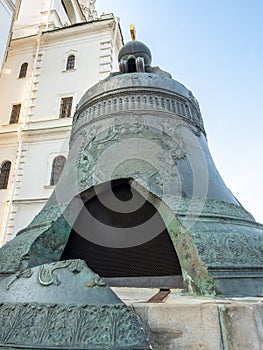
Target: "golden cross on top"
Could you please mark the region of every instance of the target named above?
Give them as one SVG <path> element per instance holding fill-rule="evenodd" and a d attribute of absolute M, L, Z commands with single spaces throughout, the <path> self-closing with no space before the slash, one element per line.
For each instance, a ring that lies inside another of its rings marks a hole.
<path fill-rule="evenodd" d="M 130 33 L 132 41 L 135 41 L 136 39 L 136 32 L 135 27 L 132 23 L 130 26 Z"/>

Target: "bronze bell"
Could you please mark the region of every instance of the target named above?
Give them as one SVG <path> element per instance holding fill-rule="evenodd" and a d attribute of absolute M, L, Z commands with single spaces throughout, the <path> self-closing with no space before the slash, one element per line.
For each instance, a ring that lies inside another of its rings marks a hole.
<path fill-rule="evenodd" d="M 16 238 L 1 248 L 2 257 L 15 252 L 17 258 L 12 262 L 0 260 L 0 271 L 2 276 L 23 269 L 59 260 L 82 259 L 111 286 L 133 286 L 173 288 L 180 287 L 189 292 L 205 295 L 246 296 L 263 296 L 263 226 L 255 222 L 254 218 L 242 206 L 225 185 L 216 168 L 208 148 L 204 126 L 198 102 L 190 91 L 182 84 L 172 79 L 170 74 L 157 67 L 151 67 L 151 52 L 146 45 L 138 41 L 127 42 L 119 54 L 120 72 L 114 73 L 88 90 L 79 102 L 74 118 L 68 158 L 61 177 L 50 199 L 44 208 L 24 230 L 20 231 Z"/>

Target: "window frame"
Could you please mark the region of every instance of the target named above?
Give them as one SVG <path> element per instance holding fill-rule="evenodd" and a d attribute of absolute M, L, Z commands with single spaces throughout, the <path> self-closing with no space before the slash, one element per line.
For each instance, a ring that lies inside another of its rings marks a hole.
<path fill-rule="evenodd" d="M 28 62 L 23 62 L 25 63 L 21 64 L 19 74 L 18 79 L 22 79 L 26 77 L 28 68 Z"/>
<path fill-rule="evenodd" d="M 8 188 L 8 186 L 10 178 L 11 170 L 12 166 L 12 162 L 8 160 L 4 161 L 3 161 L 0 167 L 0 190 L 4 190 Z M 7 165 L 10 167 L 6 170 L 5 168 L 4 171 L 3 173 L 3 167 L 5 167 Z"/>
<path fill-rule="evenodd" d="M 67 56 L 66 65 L 66 69 L 64 70 L 68 71 L 72 71 L 76 69 L 76 55 L 72 53 L 71 53 Z M 70 59 L 71 59 L 74 58 L 73 61 L 70 61 Z M 73 67 L 72 65 L 73 62 Z"/>
<path fill-rule="evenodd" d="M 21 110 L 21 108 L 22 104 L 20 103 L 14 103 L 16 104 L 12 104 L 12 107 L 10 116 L 9 120 L 9 124 L 17 124 L 19 121 Z M 19 107 L 16 111 L 16 109 L 19 105 Z"/>
<path fill-rule="evenodd" d="M 73 97 L 72 95 L 70 96 L 65 96 L 60 98 L 59 118 L 60 119 L 65 119 L 70 118 L 72 114 L 73 101 Z M 69 112 L 67 111 L 68 107 L 68 104 L 63 105 L 64 101 L 65 103 L 66 101 L 70 101 L 71 102 L 70 106 L 70 110 Z"/>
<path fill-rule="evenodd" d="M 78 50 L 73 49 L 67 50 L 69 51 L 64 52 L 63 57 L 63 68 L 62 72 L 65 74 L 66 73 L 72 73 L 76 71 L 77 69 L 79 58 L 79 54 Z M 75 58 L 74 64 L 74 68 L 70 69 L 67 69 L 67 65 L 68 59 L 70 56 L 74 56 Z"/>

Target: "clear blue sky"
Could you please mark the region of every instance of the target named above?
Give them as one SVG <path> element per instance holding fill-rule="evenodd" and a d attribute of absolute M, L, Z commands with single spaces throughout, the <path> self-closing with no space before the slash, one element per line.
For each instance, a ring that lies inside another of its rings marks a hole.
<path fill-rule="evenodd" d="M 263 98 L 263 0 L 165 0 L 161 1 L 139 0 L 128 1 L 122 0 L 97 0 L 97 6 L 98 14 L 111 12 L 119 17 L 125 41 L 129 41 L 129 23 L 135 24 L 138 39 L 144 42 L 150 47 L 153 57 L 153 65 L 157 65 L 173 74 L 174 79 L 178 80 L 192 90 L 199 101 L 208 137 L 209 147 L 215 162 L 223 178 L 227 185 L 242 204 L 259 222 L 263 223 L 263 110 L 262 106 Z"/>

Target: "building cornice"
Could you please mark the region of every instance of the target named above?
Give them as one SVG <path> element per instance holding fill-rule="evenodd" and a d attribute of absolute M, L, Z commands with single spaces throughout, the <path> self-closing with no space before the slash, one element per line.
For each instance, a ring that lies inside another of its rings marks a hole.
<path fill-rule="evenodd" d="M 48 197 L 44 198 L 27 198 L 17 199 L 12 202 L 15 204 L 17 203 L 22 204 L 30 204 L 34 203 L 32 204 L 39 203 L 44 203 L 50 198 Z"/>
<path fill-rule="evenodd" d="M 90 39 L 93 35 L 97 34 L 101 35 L 101 30 L 110 28 L 108 26 L 114 26 L 115 21 L 114 17 L 109 17 L 105 18 L 99 19 L 83 23 L 78 23 L 70 26 L 64 27 L 42 32 L 41 38 L 42 46 L 54 41 L 55 42 L 59 40 L 62 45 L 61 38 L 65 39 L 65 36 L 70 39 L 70 37 L 74 38 L 76 36 L 80 37 L 81 33 L 85 40 Z M 20 47 L 24 49 L 32 49 L 32 41 L 37 41 L 37 34 L 23 37 L 15 38 L 11 41 L 11 48 L 15 48 L 17 49 Z M 118 31 L 122 39 L 122 34 L 120 26 L 118 26 Z M 9 53 L 12 54 L 12 49 Z M 89 35 L 87 38 L 87 31 Z"/>
<path fill-rule="evenodd" d="M 31 141 L 35 142 L 35 141 L 39 142 L 43 141 L 41 139 L 43 136 L 44 138 L 48 137 L 50 141 L 59 140 L 63 139 L 64 140 L 68 140 L 70 136 L 71 128 L 71 126 L 64 126 L 60 127 L 43 128 L 33 129 L 28 129 L 23 131 L 24 138 L 25 137 L 27 137 L 31 139 L 27 141 L 29 142 Z"/>
<path fill-rule="evenodd" d="M 55 140 L 53 139 L 62 140 L 60 139 L 68 140 L 70 135 L 71 129 L 71 124 L 59 126 L 58 125 L 50 126 L 45 126 L 43 122 L 42 125 L 39 123 L 35 123 L 35 126 L 30 125 L 30 127 L 22 130 L 22 138 L 27 140 L 27 142 L 42 142 L 44 137 L 46 141 L 48 136 L 51 142 Z M 0 132 L 0 136 L 1 146 L 5 146 L 7 144 L 12 145 L 17 143 L 17 130 L 8 130 Z"/>
<path fill-rule="evenodd" d="M 98 28 L 96 27 L 100 27 L 102 26 L 107 27 L 110 23 L 114 21 L 114 17 L 113 15 L 106 18 L 102 18 L 86 22 L 77 23 L 72 25 L 47 31 L 44 31 L 43 34 L 44 36 L 51 37 L 59 35 L 63 35 L 67 32 L 72 33 L 78 33 L 84 29 L 85 27 L 90 30 L 96 31 Z"/>

